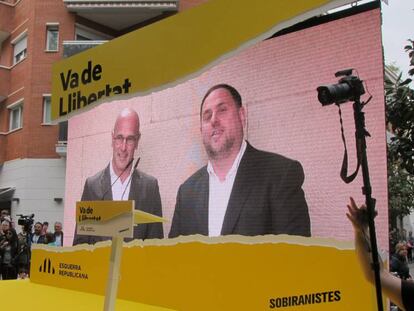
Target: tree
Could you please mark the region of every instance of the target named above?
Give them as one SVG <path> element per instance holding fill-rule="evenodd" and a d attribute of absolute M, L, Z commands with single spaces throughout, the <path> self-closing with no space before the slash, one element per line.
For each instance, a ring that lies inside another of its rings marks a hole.
<path fill-rule="evenodd" d="M 402 221 L 403 217 L 410 214 L 413 209 L 414 197 L 414 177 L 405 170 L 401 168 L 398 162 L 394 162 L 390 161 L 390 157 L 388 157 L 388 180 L 389 202 L 389 220 L 391 227 L 397 227 L 397 219 L 399 222 L 399 227 L 402 227 Z"/>
<path fill-rule="evenodd" d="M 413 67 L 414 67 L 414 41 L 409 39 L 408 41 L 412 44 L 410 45 L 406 45 L 404 48 L 407 53 L 408 51 L 408 55 L 410 59 L 410 66 Z M 410 76 L 414 76 L 414 68 L 410 68 L 408 72 L 408 73 Z"/>
<path fill-rule="evenodd" d="M 402 218 L 412 212 L 414 208 L 414 90 L 409 87 L 410 79 L 403 80 L 400 73 L 396 81 L 386 80 L 385 84 L 386 94 L 386 114 L 387 122 L 391 127 L 392 136 L 388 143 L 388 179 L 389 201 L 389 216 L 391 225 L 396 227 L 398 218 L 402 223 Z M 414 66 L 414 40 L 408 40 L 411 44 L 404 47 L 410 58 L 410 66 Z M 410 76 L 414 76 L 414 68 L 411 68 L 408 73 Z"/>
<path fill-rule="evenodd" d="M 389 152 L 391 153 L 392 161 L 396 161 L 398 159 L 402 168 L 406 169 L 409 173 L 414 175 L 414 91 L 408 85 L 411 81 L 411 79 L 401 80 L 401 74 L 396 82 L 386 81 L 386 112 L 387 122 L 391 125 L 393 136 L 389 145 Z"/>

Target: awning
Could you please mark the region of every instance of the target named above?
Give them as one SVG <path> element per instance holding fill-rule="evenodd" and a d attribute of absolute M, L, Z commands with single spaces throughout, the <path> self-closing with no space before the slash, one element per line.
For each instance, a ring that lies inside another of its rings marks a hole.
<path fill-rule="evenodd" d="M 0 201 L 10 201 L 13 195 L 15 188 L 13 187 L 7 187 L 5 188 L 0 188 Z"/>

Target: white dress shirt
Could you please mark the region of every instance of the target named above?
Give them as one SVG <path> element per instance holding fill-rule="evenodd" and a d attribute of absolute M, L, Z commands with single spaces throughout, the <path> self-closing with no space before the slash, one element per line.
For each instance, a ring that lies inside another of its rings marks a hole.
<path fill-rule="evenodd" d="M 129 196 L 132 174 L 132 169 L 130 169 L 130 171 L 129 176 L 122 183 L 121 178 L 117 178 L 119 177 L 115 172 L 112 165 L 112 159 L 110 162 L 110 173 L 112 189 L 112 199 L 115 200 L 128 200 Z"/>
<path fill-rule="evenodd" d="M 220 236 L 228 203 L 230 197 L 237 172 L 241 159 L 243 156 L 247 145 L 245 141 L 243 141 L 239 153 L 235 159 L 231 168 L 225 177 L 224 181 L 220 181 L 218 177 L 215 173 L 212 164 L 208 161 L 207 169 L 209 176 L 209 188 L 208 221 L 209 236 Z"/>

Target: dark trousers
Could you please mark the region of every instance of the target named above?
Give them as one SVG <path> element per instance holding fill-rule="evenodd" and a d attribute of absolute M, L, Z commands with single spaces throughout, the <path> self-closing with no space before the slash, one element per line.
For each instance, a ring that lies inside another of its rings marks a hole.
<path fill-rule="evenodd" d="M 6 264 L 2 264 L 1 269 L 1 275 L 3 280 L 17 279 L 17 270 L 15 266 L 8 265 Z"/>

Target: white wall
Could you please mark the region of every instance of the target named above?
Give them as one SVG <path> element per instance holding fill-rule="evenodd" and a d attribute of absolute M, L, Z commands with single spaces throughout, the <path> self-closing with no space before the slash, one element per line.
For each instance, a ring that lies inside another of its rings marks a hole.
<path fill-rule="evenodd" d="M 35 214 L 35 220 L 40 222 L 47 221 L 51 227 L 55 221 L 63 222 L 64 200 L 60 203 L 55 201 L 54 198 L 60 198 L 64 199 L 66 160 L 62 159 L 18 159 L 6 162 L 3 165 L 0 169 L 0 188 L 5 187 L 15 187 L 13 198 L 18 198 L 20 202 L 12 201 L 11 213 L 13 220 L 17 222 L 16 214 Z"/>
<path fill-rule="evenodd" d="M 414 213 L 411 213 L 411 214 L 403 218 L 403 228 L 406 230 L 407 234 L 411 231 L 414 232 Z"/>

